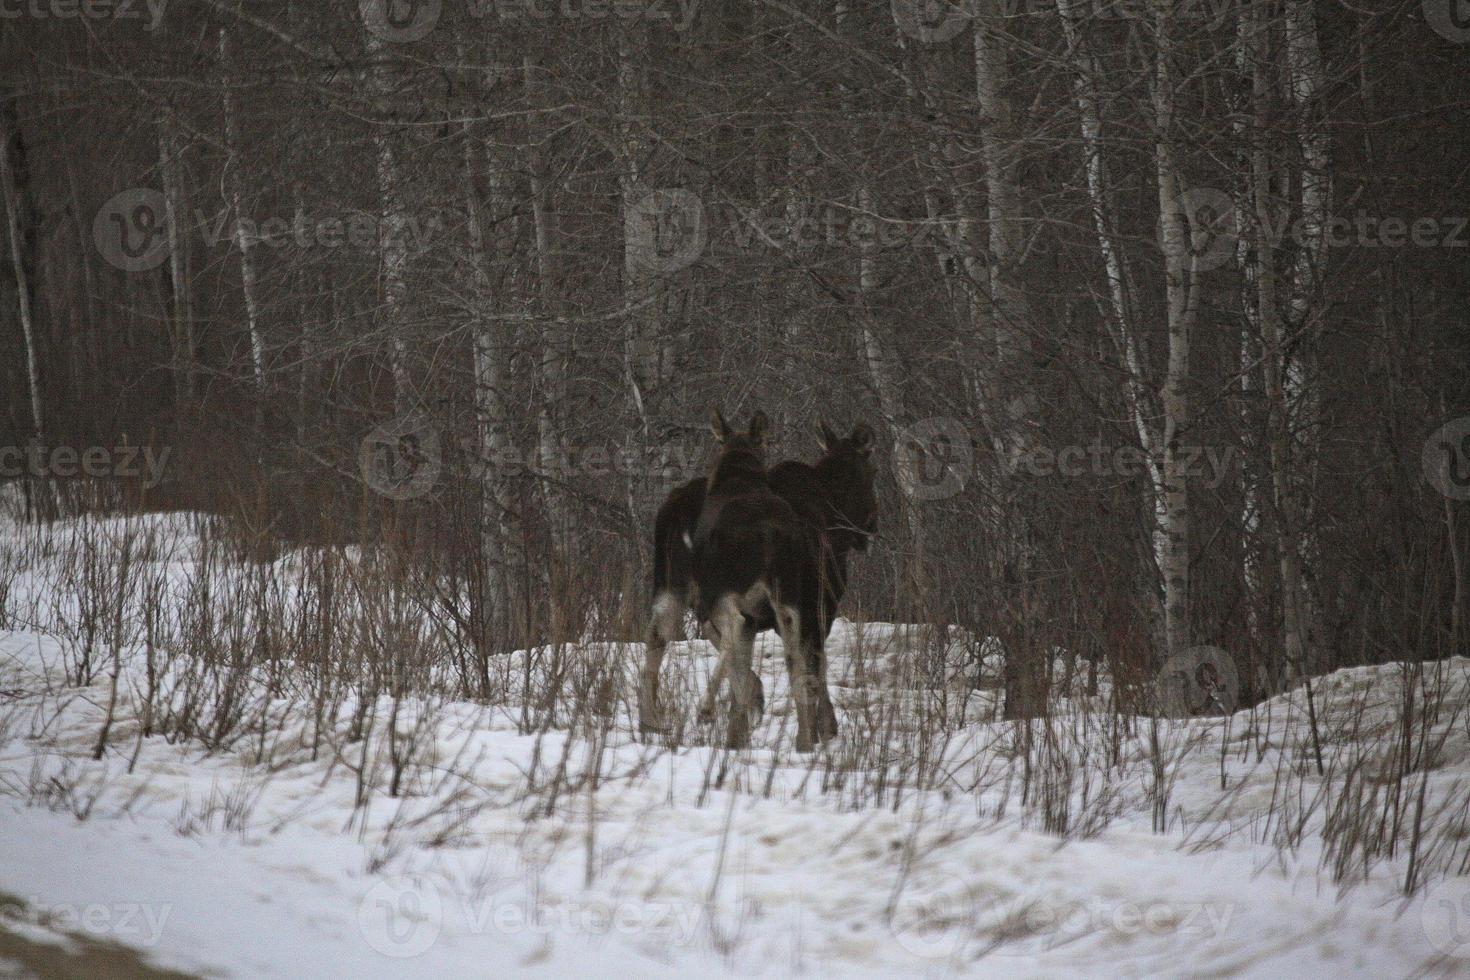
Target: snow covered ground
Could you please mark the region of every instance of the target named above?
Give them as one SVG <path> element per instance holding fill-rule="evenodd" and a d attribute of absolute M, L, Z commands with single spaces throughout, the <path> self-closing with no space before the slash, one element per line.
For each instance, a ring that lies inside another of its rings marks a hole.
<path fill-rule="evenodd" d="M 74 649 L 34 599 L 56 583 L 34 568 L 12 582 L 11 627 L 0 632 L 0 974 L 6 967 L 6 940 L 73 951 L 93 943 L 136 950 L 150 966 L 209 976 L 604 975 L 1447 976 L 1470 974 L 1470 877 L 1463 876 L 1470 759 L 1470 660 L 1435 667 L 1438 713 L 1423 723 L 1428 751 L 1403 786 L 1404 842 L 1415 819 L 1435 832 L 1355 862 L 1345 800 L 1382 813 L 1406 673 L 1395 665 L 1340 671 L 1314 688 L 1328 777 L 1297 761 L 1311 750 L 1301 690 L 1228 718 L 1120 724 L 1094 700 L 1062 700 L 1035 748 L 1023 752 L 1015 726 L 996 720 L 993 689 L 974 690 L 950 665 L 952 638 L 883 624 L 840 623 L 834 634 L 834 693 L 847 735 L 825 751 L 795 755 L 777 638 L 763 637 L 758 651 L 769 707 L 749 752 L 725 753 L 691 724 L 677 742 L 639 738 L 628 703 L 616 697 L 595 720 L 572 704 L 536 714 L 527 708 L 550 679 L 605 673 L 624 691 L 642 656 L 638 645 L 595 643 L 506 657 L 507 678 L 522 677 L 521 696 L 493 706 L 434 697 L 338 704 L 324 739 L 293 689 L 295 670 L 242 671 L 232 695 L 264 705 L 269 725 L 208 752 L 198 739 L 140 737 L 147 656 L 131 645 L 121 660 L 115 716 L 101 760 L 92 759 L 113 691 L 107 669 L 83 686 L 65 678 Z M 691 641 L 671 649 L 668 688 L 686 711 L 711 663 L 708 645 Z M 169 660 L 157 705 L 184 694 L 198 664 Z M 344 736 L 365 706 L 377 736 Z M 1412 863 L 1429 886 L 1403 896 Z M 184 546 L 168 559 L 183 568 L 196 557 Z M 937 658 L 939 668 L 915 672 L 903 665 Z"/>

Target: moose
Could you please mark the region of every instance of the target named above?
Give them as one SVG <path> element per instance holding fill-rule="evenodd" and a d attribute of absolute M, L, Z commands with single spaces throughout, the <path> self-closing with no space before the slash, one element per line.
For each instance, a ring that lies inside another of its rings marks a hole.
<path fill-rule="evenodd" d="M 745 433 L 733 433 L 717 408 L 710 423 L 720 448 L 708 475 L 675 487 L 659 510 L 655 521 L 653 606 L 640 693 L 640 727 L 645 733 L 667 730 L 659 702 L 659 675 L 667 644 L 682 634 L 683 614 L 692 606 L 721 654 L 698 713 L 702 722 L 713 720 L 715 699 L 725 676 L 730 673 L 733 698 L 728 744 L 737 748 L 747 744 L 750 722 L 764 710 L 763 687 L 750 662 L 756 633 L 775 628 L 782 637 L 798 717 L 797 748 L 804 752 L 837 734 L 837 721 L 826 683 L 827 661 L 823 647 L 847 583 L 847 554 L 864 550 L 877 529 L 872 428 L 861 422 L 844 439 L 823 422 L 818 431 L 823 454 L 814 466 L 790 459 L 769 470 L 765 468 L 766 415 L 757 411 Z"/>

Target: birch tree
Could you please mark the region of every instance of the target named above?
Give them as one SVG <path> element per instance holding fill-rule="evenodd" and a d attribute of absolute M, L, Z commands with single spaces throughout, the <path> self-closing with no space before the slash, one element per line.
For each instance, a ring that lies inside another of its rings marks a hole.
<path fill-rule="evenodd" d="M 1167 654 L 1176 655 L 1192 645 L 1189 617 L 1190 563 L 1189 545 L 1190 507 L 1185 441 L 1190 427 L 1189 384 L 1191 333 L 1198 309 L 1199 273 L 1195 257 L 1195 239 L 1208 233 L 1195 225 L 1195 214 L 1186 214 L 1186 187 L 1178 163 L 1175 141 L 1176 78 L 1174 73 L 1176 12 L 1172 2 L 1155 3 L 1155 40 L 1153 85 L 1154 125 L 1154 153 L 1160 217 L 1160 239 L 1165 261 L 1165 288 L 1168 337 L 1168 362 L 1162 397 L 1164 416 L 1162 482 L 1164 505 L 1163 535 L 1164 539 L 1165 630 Z"/>
<path fill-rule="evenodd" d="M 219 56 L 222 70 L 221 97 L 224 126 L 224 143 L 227 154 L 223 175 L 229 213 L 233 215 L 233 240 L 239 255 L 242 291 L 250 356 L 250 366 L 256 394 L 256 428 L 261 427 L 267 391 L 266 384 L 265 342 L 260 321 L 261 302 L 257 285 L 257 271 L 251 249 L 253 243 L 244 203 L 240 133 L 234 91 L 233 63 L 228 29 L 222 27 L 218 33 Z"/>

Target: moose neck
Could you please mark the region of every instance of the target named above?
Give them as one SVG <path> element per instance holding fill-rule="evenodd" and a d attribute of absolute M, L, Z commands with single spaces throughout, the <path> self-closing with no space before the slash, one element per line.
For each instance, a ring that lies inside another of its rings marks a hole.
<path fill-rule="evenodd" d="M 830 531 L 838 531 L 833 540 L 843 552 L 857 546 L 864 536 L 862 529 L 866 523 L 869 515 L 862 513 L 861 488 L 853 485 L 852 467 L 845 467 L 840 464 L 838 457 L 828 454 L 819 459 L 813 468 L 818 482 L 823 492 L 823 505 Z"/>
<path fill-rule="evenodd" d="M 737 446 L 732 446 L 722 451 L 711 469 L 706 489 L 708 495 L 733 485 L 765 484 L 767 476 L 763 455 L 756 449 Z"/>

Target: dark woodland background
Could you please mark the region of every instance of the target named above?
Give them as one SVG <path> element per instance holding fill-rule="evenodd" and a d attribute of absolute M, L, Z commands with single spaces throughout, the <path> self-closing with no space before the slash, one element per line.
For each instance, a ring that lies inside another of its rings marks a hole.
<path fill-rule="evenodd" d="M 669 487 L 702 471 L 711 405 L 742 419 L 759 406 L 777 422 L 773 457 L 815 457 L 817 422 L 879 431 L 881 537 L 857 564 L 847 615 L 960 625 L 1005 642 L 1009 712 L 1041 690 L 1056 647 L 1145 672 L 1194 643 L 1220 645 L 1238 663 L 1247 698 L 1342 664 L 1442 657 L 1463 646 L 1466 505 L 1425 479 L 1426 439 L 1469 409 L 1470 32 L 1452 1 L 979 2 L 956 23 L 944 5 L 786 0 L 678 5 L 429 3 L 292 2 L 173 2 L 160 15 L 61 17 L 48 5 L 3 7 L 0 86 L 7 247 L 0 270 L 1 445 L 168 447 L 164 481 L 16 479 L 39 520 L 95 509 L 190 509 L 222 515 L 255 558 L 303 543 L 389 545 L 466 603 L 464 633 L 482 658 L 552 636 L 642 636 L 653 512 Z M 438 465 L 427 491 L 396 500 L 364 481 L 364 438 L 385 423 Z M 1154 465 L 1053 473 L 1037 453 L 1130 446 Z M 124 233 L 154 249 L 133 272 L 115 248 Z M 1467 468 L 1470 448 L 1450 440 L 1427 449 Z M 1197 448 L 1229 461 L 1218 473 L 1192 457 Z"/>

